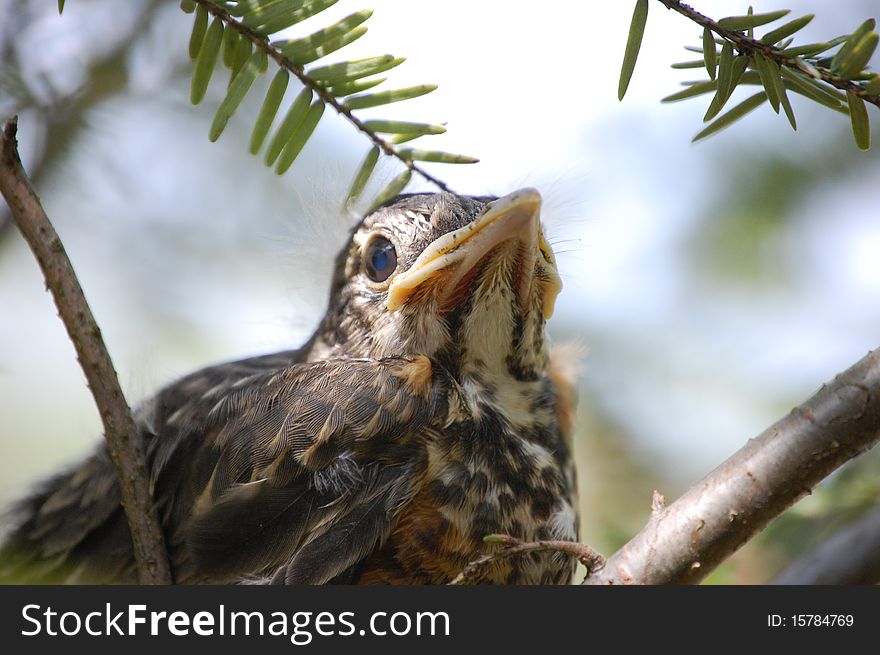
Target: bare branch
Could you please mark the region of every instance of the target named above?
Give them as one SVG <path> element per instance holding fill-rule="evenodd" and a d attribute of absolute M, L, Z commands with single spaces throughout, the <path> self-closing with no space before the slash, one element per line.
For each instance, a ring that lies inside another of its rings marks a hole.
<path fill-rule="evenodd" d="M 587 545 L 572 541 L 554 540 L 546 540 L 531 542 L 526 542 L 508 535 L 488 535 L 484 540 L 487 543 L 500 544 L 502 549 L 483 555 L 469 564 L 464 570 L 448 584 L 455 585 L 460 585 L 478 580 L 483 572 L 495 562 L 515 556 L 533 552 L 558 552 L 575 558 L 586 567 L 588 576 L 602 568 L 605 563 L 604 557 Z"/>
<path fill-rule="evenodd" d="M 17 149 L 17 117 L 5 122 L 0 140 L 0 190 L 8 203 L 12 217 L 35 255 L 75 349 L 102 419 L 109 452 L 118 472 L 123 505 L 127 514 L 140 581 L 145 584 L 171 584 L 171 575 L 163 536 L 152 500 L 139 436 L 100 333 L 62 244 L 29 182 L 21 163 Z"/>
<path fill-rule="evenodd" d="M 786 585 L 793 584 L 801 585 L 832 584 L 875 584 L 880 581 L 880 508 L 847 525 L 807 554 L 791 563 L 771 580 L 770 584 Z"/>
<path fill-rule="evenodd" d="M 880 440 L 880 349 L 876 349 L 824 387 L 810 399 L 745 446 L 672 504 L 655 513 L 641 532 L 610 558 L 603 570 L 585 580 L 585 584 L 653 584 L 698 582 L 754 535 L 839 466 L 873 446 Z"/>

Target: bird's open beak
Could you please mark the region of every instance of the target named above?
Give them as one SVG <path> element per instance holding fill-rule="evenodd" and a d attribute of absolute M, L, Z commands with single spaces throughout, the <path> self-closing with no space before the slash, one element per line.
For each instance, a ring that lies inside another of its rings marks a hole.
<path fill-rule="evenodd" d="M 524 188 L 489 203 L 475 220 L 466 226 L 441 236 L 427 247 L 408 270 L 397 275 L 388 289 L 387 308 L 395 311 L 420 290 L 431 287 L 443 305 L 473 273 L 478 263 L 501 244 L 517 238 L 521 243 L 522 259 L 517 271 L 518 277 L 516 288 L 518 298 L 523 308 L 527 305 L 535 276 L 536 262 L 540 263 L 544 319 L 552 315 L 556 297 L 562 286 L 555 264 L 551 248 L 544 238 L 540 224 L 541 195 L 534 188 Z"/>

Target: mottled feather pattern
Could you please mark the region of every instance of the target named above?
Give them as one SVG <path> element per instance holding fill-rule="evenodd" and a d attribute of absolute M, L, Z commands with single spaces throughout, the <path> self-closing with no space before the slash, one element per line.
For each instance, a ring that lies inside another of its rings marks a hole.
<path fill-rule="evenodd" d="M 291 556 L 305 543 L 320 538 L 330 517 L 344 524 L 346 515 L 375 502 L 385 522 L 403 502 L 405 487 L 396 482 L 414 459 L 412 437 L 444 407 L 442 394 L 411 396 L 407 390 L 408 380 L 398 373 L 407 360 L 393 359 L 384 361 L 346 360 L 343 368 L 334 360 L 288 366 L 277 371 L 255 372 L 257 362 L 241 362 L 232 366 L 239 374 L 226 376 L 227 394 L 217 394 L 218 382 L 210 370 L 202 380 L 190 377 L 178 382 L 190 393 L 184 396 L 173 384 L 164 391 L 166 397 L 187 398 L 187 424 L 178 427 L 173 419 L 183 414 L 161 396 L 149 410 L 152 439 L 147 439 L 156 496 L 165 523 L 175 527 L 168 537 L 172 547 L 186 548 L 191 565 L 178 572 L 178 581 L 236 581 L 240 576 L 264 573 L 287 563 L 290 577 L 298 575 Z M 87 464 L 51 487 L 53 491 L 39 500 L 32 527 L 24 524 L 18 532 L 27 542 L 43 544 L 40 559 L 59 555 L 53 566 L 65 569 L 64 553 L 104 520 L 121 518 L 118 489 L 103 447 Z M 376 527 L 362 536 L 368 542 L 350 544 L 357 553 L 373 546 L 381 531 Z M 75 514 L 79 523 L 68 522 L 71 505 L 95 504 L 94 510 Z M 177 461 L 192 444 L 198 446 L 181 461 Z M 200 397 L 191 395 L 196 387 L 207 389 Z M 405 405 L 413 407 L 413 411 L 392 411 Z M 202 426 L 198 433 L 188 429 L 192 423 Z M 321 577 L 317 570 L 309 573 L 313 580 Z M 95 467 L 103 468 L 103 475 L 94 474 Z M 93 485 L 94 478 L 105 486 Z"/>

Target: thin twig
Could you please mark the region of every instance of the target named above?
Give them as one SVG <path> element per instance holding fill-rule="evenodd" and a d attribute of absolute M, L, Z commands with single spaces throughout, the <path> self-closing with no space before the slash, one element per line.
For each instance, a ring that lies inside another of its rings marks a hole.
<path fill-rule="evenodd" d="M 736 45 L 741 54 L 751 54 L 758 52 L 779 64 L 795 69 L 799 72 L 803 72 L 804 68 L 799 57 L 793 57 L 785 55 L 782 50 L 771 44 L 764 43 L 741 32 L 723 28 L 717 22 L 698 12 L 688 5 L 675 0 L 659 0 L 664 6 L 677 12 L 703 27 L 708 29 Z M 865 101 L 880 107 L 880 95 L 873 95 L 868 93 L 863 86 L 853 81 L 843 79 L 833 73 L 829 69 L 819 66 L 812 66 L 821 76 L 824 81 L 838 89 L 851 92 Z"/>
<path fill-rule="evenodd" d="M 489 535 L 486 539 L 486 543 L 496 543 L 502 546 L 501 550 L 488 553 L 469 563 L 466 568 L 453 579 L 449 584 L 454 585 L 466 584 L 479 578 L 484 571 L 497 561 L 532 552 L 558 552 L 577 559 L 587 570 L 587 576 L 601 569 L 605 563 L 604 557 L 587 545 L 577 542 L 558 540 L 546 540 L 530 542 L 526 542 L 508 535 Z"/>
<path fill-rule="evenodd" d="M 815 548 L 791 563 L 771 580 L 769 584 L 781 585 L 852 584 L 875 584 L 880 582 L 880 509 L 876 509 L 842 528 Z"/>
<path fill-rule="evenodd" d="M 193 0 L 204 7 L 207 11 L 222 20 L 226 25 L 231 27 L 274 60 L 281 67 L 289 71 L 306 87 L 312 90 L 323 102 L 331 107 L 370 139 L 383 153 L 402 162 L 406 167 L 443 191 L 454 193 L 448 185 L 394 150 L 393 146 L 370 130 L 346 107 L 327 91 L 325 87 L 309 77 L 303 70 L 286 57 L 277 49 L 273 47 L 267 38 L 237 20 L 227 11 L 210 0 Z"/>
<path fill-rule="evenodd" d="M 171 584 L 172 578 L 163 536 L 151 497 L 140 439 L 97 325 L 62 244 L 29 182 L 21 163 L 17 148 L 17 116 L 4 123 L 0 146 L 0 190 L 8 203 L 12 217 L 32 250 L 43 272 L 48 289 L 52 292 L 57 308 L 75 348 L 103 423 L 109 452 L 118 472 L 122 501 L 128 519 L 140 581 L 145 584 Z"/>
<path fill-rule="evenodd" d="M 698 582 L 749 539 L 841 465 L 875 445 L 880 439 L 880 349 L 876 349 L 824 387 L 811 398 L 746 445 L 672 504 L 656 512 L 638 534 L 609 559 L 604 570 L 585 580 L 585 584 L 653 584 Z"/>

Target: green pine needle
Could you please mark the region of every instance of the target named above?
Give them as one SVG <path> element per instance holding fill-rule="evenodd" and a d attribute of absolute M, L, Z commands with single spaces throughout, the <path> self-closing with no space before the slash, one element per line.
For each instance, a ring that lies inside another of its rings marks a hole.
<path fill-rule="evenodd" d="M 863 37 L 872 31 L 876 25 L 876 21 L 872 18 L 865 21 L 846 39 L 843 46 L 833 58 L 830 64 L 830 69 L 835 73 L 839 74 L 841 66 L 846 58 L 847 59 L 854 48 L 859 44 Z"/>
<path fill-rule="evenodd" d="M 374 146 L 368 153 L 358 170 L 348 194 L 346 201 L 346 206 L 351 206 L 359 198 L 365 187 L 377 163 L 380 152 L 378 147 Z"/>
<path fill-rule="evenodd" d="M 755 109 L 767 100 L 767 95 L 763 90 L 742 102 L 731 109 L 701 131 L 691 141 L 696 142 L 721 130 L 737 121 Z"/>
<path fill-rule="evenodd" d="M 325 107 L 323 101 L 319 100 L 311 105 L 304 119 L 294 132 L 284 147 L 277 161 L 275 172 L 280 175 L 287 171 L 312 135 L 318 124 L 323 114 Z"/>
<path fill-rule="evenodd" d="M 815 14 L 809 14 L 795 19 L 764 35 L 761 39 L 762 42 L 772 45 L 776 44 L 788 37 L 794 34 L 802 29 L 813 20 Z"/>
<path fill-rule="evenodd" d="M 714 80 L 716 77 L 717 62 L 716 64 L 716 48 L 712 32 L 708 28 L 704 28 L 703 37 L 703 44 L 704 64 L 710 79 Z"/>
<path fill-rule="evenodd" d="M 851 91 L 847 91 L 847 95 L 853 135 L 858 148 L 865 151 L 870 148 L 871 138 L 869 119 L 866 107 L 864 101 L 857 95 Z"/>
<path fill-rule="evenodd" d="M 469 164 L 478 163 L 478 159 L 470 156 L 446 152 L 429 150 L 405 148 L 397 151 L 399 155 L 408 160 L 413 161 L 420 161 L 455 164 Z"/>
<path fill-rule="evenodd" d="M 445 133 L 446 129 L 441 125 L 410 122 L 403 121 L 381 120 L 366 120 L 363 125 L 368 131 L 376 133 L 397 134 L 433 135 Z"/>
<path fill-rule="evenodd" d="M 345 102 L 345 106 L 350 110 L 369 108 L 401 101 L 422 96 L 432 92 L 437 89 L 437 85 L 429 84 L 425 84 L 405 88 L 349 97 Z"/>
<path fill-rule="evenodd" d="M 222 40 L 224 30 L 222 21 L 215 17 L 207 31 L 196 60 L 191 86 L 191 104 L 199 104 L 204 97 L 216 64 Z"/>
<path fill-rule="evenodd" d="M 198 56 L 201 47 L 207 30 L 208 20 L 208 13 L 204 6 L 200 4 L 196 7 L 193 26 L 189 43 L 189 53 L 190 59 L 195 60 Z"/>
<path fill-rule="evenodd" d="M 226 96 L 220 104 L 216 113 L 209 132 L 209 139 L 213 142 L 217 140 L 225 128 L 229 120 L 234 113 L 249 90 L 260 71 L 266 58 L 265 52 L 257 51 L 250 58 L 244 67 L 233 79 Z"/>
<path fill-rule="evenodd" d="M 253 155 L 258 153 L 271 127 L 284 96 L 289 82 L 289 73 L 284 69 L 280 69 L 276 74 L 271 83 L 265 97 L 252 132 L 249 150 Z"/>
<path fill-rule="evenodd" d="M 285 146 L 304 119 L 312 100 L 313 94 L 311 90 L 306 88 L 301 91 L 294 101 L 269 144 L 265 153 L 264 160 L 267 166 L 272 166 Z"/>
<path fill-rule="evenodd" d="M 383 204 L 400 194 L 406 187 L 411 179 L 412 173 L 411 169 L 407 169 L 393 179 L 378 195 L 373 201 L 368 213 L 373 211 Z"/>
<path fill-rule="evenodd" d="M 634 70 L 642 42 L 648 14 L 648 0 L 637 0 L 634 9 L 631 22 L 621 70 L 618 88 L 618 99 L 622 100 L 625 95 Z"/>
<path fill-rule="evenodd" d="M 787 9 L 761 14 L 754 14 L 742 16 L 736 16 L 723 18 L 717 21 L 718 25 L 723 28 L 733 31 L 741 31 L 754 28 L 775 21 L 791 12 Z"/>

